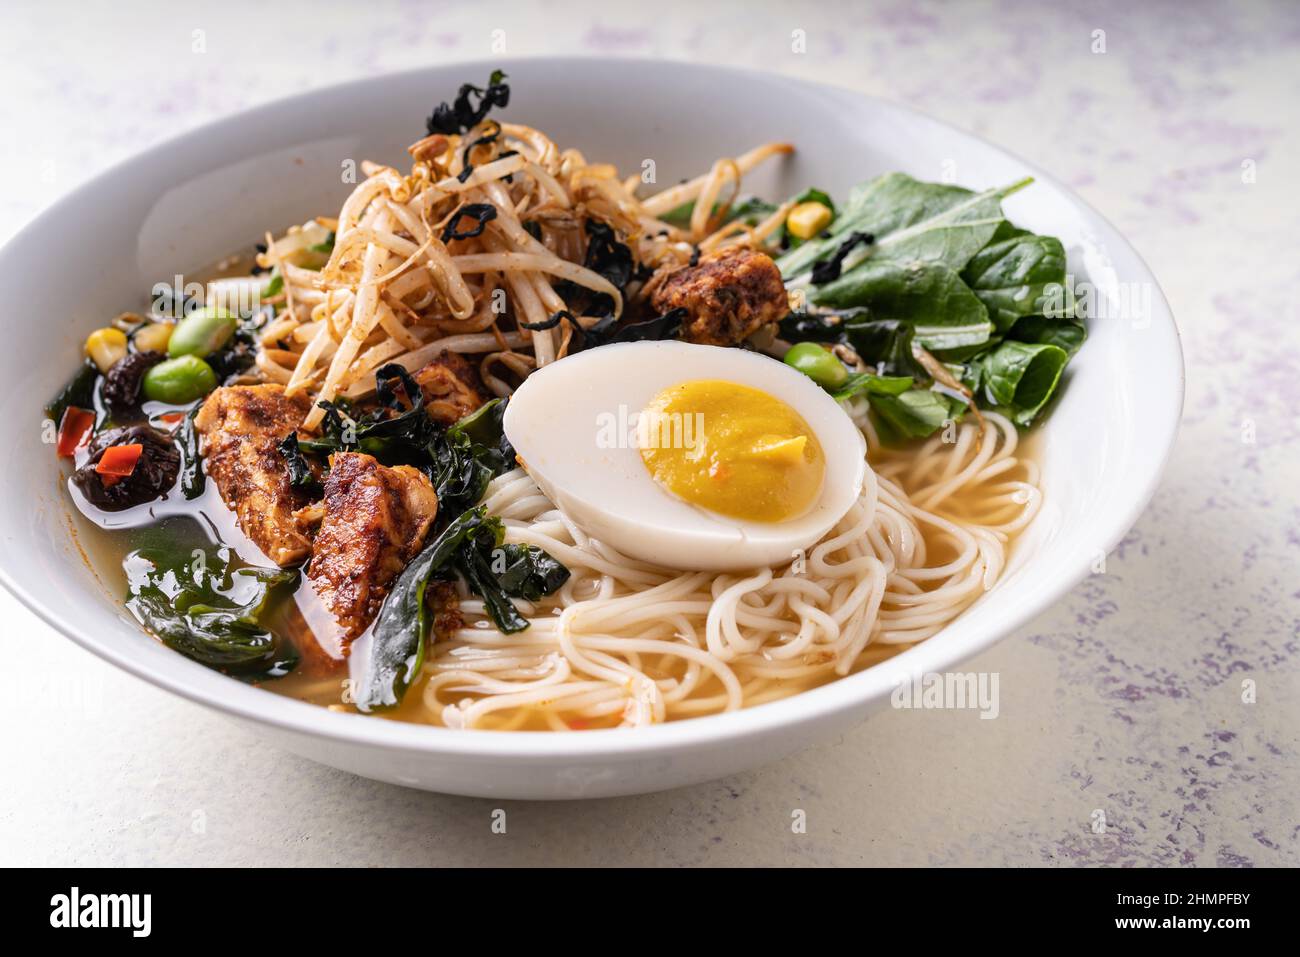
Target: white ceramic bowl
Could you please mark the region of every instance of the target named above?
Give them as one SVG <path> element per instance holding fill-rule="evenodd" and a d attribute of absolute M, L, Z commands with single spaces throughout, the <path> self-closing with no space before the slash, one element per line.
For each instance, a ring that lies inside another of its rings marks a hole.
<path fill-rule="evenodd" d="M 69 533 L 69 507 L 52 449 L 41 442 L 40 407 L 72 371 L 85 334 L 121 310 L 139 307 L 153 283 L 196 270 L 272 229 L 335 211 L 350 188 L 340 176 L 345 163 L 370 158 L 400 166 L 432 107 L 467 81 L 481 83 L 494 64 L 460 64 L 350 83 L 263 106 L 180 136 L 110 170 L 49 209 L 0 251 L 4 349 L 0 351 L 0 447 L 8 450 L 7 493 L 0 498 L 0 580 L 43 619 L 86 648 L 141 678 L 238 719 L 291 751 L 368 777 L 449 793 L 514 798 L 576 798 L 637 793 L 696 783 L 770 761 L 852 725 L 886 701 L 901 674 L 947 670 L 1034 617 L 1069 589 L 1131 526 L 1151 496 L 1174 440 L 1183 392 L 1181 352 L 1174 322 L 1154 279 L 1135 251 L 1104 219 L 1050 177 L 992 145 L 909 110 L 848 92 L 777 77 L 687 64 L 589 59 L 539 59 L 504 63 L 512 86 L 510 115 L 627 172 L 653 158 L 660 184 L 702 171 L 715 159 L 772 139 L 798 144 L 797 157 L 752 176 L 745 189 L 779 198 L 812 183 L 839 195 L 864 178 L 895 168 L 932 181 L 949 172 L 966 187 L 983 188 L 1033 174 L 1038 182 L 1007 202 L 1008 215 L 1027 228 L 1062 237 L 1074 272 L 1096 284 L 1099 303 L 1114 305 L 1125 290 L 1137 290 L 1141 314 L 1092 321 L 1089 341 L 1071 366 L 1063 396 L 1037 441 L 1047 505 L 1019 541 L 1003 581 L 942 633 L 877 667 L 789 699 L 734 713 L 642 729 L 568 734 L 459 732 L 336 713 L 247 686 L 193 663 L 149 638 L 88 569 Z"/>

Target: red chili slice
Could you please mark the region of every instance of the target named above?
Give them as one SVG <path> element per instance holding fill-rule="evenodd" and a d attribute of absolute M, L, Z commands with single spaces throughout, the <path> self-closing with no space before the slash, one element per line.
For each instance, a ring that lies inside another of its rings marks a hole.
<path fill-rule="evenodd" d="M 56 449 L 58 457 L 72 457 L 76 449 L 83 444 L 94 425 L 95 417 L 93 412 L 70 405 L 65 410 L 59 426 Z"/>
<path fill-rule="evenodd" d="M 110 476 L 118 479 L 130 476 L 133 472 L 143 452 L 143 444 L 125 444 L 110 447 L 106 449 L 95 467 L 95 471 L 102 476 Z"/>

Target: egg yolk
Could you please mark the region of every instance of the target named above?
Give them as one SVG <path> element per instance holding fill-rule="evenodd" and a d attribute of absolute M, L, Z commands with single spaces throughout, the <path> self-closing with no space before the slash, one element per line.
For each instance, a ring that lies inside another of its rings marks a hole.
<path fill-rule="evenodd" d="M 692 504 L 730 517 L 774 524 L 806 513 L 819 498 L 825 475 L 825 460 L 822 448 L 805 420 L 787 404 L 758 389 L 720 380 L 698 380 L 677 384 L 657 394 L 638 417 L 637 432 L 640 454 L 653 479 L 671 493 Z"/>

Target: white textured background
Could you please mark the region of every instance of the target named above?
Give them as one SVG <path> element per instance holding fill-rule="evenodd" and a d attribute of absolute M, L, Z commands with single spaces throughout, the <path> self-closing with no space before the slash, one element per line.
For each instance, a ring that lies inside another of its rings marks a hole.
<path fill-rule="evenodd" d="M 735 63 L 847 86 L 913 106 L 995 141 L 1058 174 L 1130 237 L 1159 278 L 1181 325 L 1190 375 L 1182 435 L 1167 476 L 1151 507 L 1106 566 L 1053 610 L 969 666 L 1001 674 L 1001 717 L 983 722 L 970 712 L 890 711 L 835 742 L 750 774 L 669 794 L 577 804 L 506 803 L 508 834 L 491 833 L 492 802 L 437 796 L 362 780 L 271 749 L 218 717 L 113 670 L 58 636 L 3 594 L 0 603 L 0 864 L 165 864 L 708 863 L 1297 865 L 1300 861 L 1300 351 L 1300 163 L 1300 5 L 1105 2 L 1077 15 L 1030 3 L 854 3 L 790 6 L 762 3 L 376 3 L 66 4 L 5 2 L 0 41 L 0 242 L 46 205 L 97 171 L 185 128 L 304 88 L 428 63 L 491 57 L 492 30 L 504 29 L 505 53 L 630 55 Z M 806 30 L 808 53 L 790 53 L 793 29 Z M 790 833 L 794 808 L 807 811 L 807 834 Z M 1241 702 L 1242 679 L 1257 683 L 1258 703 Z M 192 30 L 205 30 L 206 53 L 192 53 Z M 1098 808 L 1110 825 L 1103 836 L 1089 827 Z M 1095 30 L 1105 30 L 1105 53 L 1093 53 Z"/>

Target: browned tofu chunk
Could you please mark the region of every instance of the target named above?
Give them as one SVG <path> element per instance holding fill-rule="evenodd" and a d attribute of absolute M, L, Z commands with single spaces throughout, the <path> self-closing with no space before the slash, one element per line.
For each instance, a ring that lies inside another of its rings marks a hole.
<path fill-rule="evenodd" d="M 361 634 L 377 614 L 394 580 L 418 553 L 437 511 L 437 496 L 427 476 L 411 466 L 385 467 L 368 454 L 340 451 L 330 457 L 330 471 L 324 487 L 323 512 L 307 573 L 317 597 L 335 618 L 340 630 L 344 653 L 351 641 Z"/>
<path fill-rule="evenodd" d="M 457 353 L 444 351 L 428 364 L 416 371 L 413 375 L 423 394 L 428 412 L 435 421 L 445 425 L 449 425 L 480 407 L 484 402 L 479 377 L 470 363 Z"/>
<path fill-rule="evenodd" d="M 702 257 L 696 265 L 684 267 L 669 275 L 651 296 L 651 305 L 659 315 L 676 308 L 684 308 L 688 314 L 682 325 L 682 338 L 695 343 L 718 345 L 736 345 L 765 325 L 779 321 L 789 312 L 788 299 L 780 273 L 772 259 L 764 253 L 740 246 Z"/>
<path fill-rule="evenodd" d="M 288 433 L 297 429 L 310 408 L 310 399 L 302 394 L 289 399 L 279 384 L 221 387 L 208 396 L 195 420 L 195 429 L 202 437 L 202 449 L 209 477 L 214 481 L 225 504 L 233 510 L 242 529 L 272 561 L 280 565 L 293 564 L 307 556 L 311 545 L 292 513 L 308 504 L 308 496 L 290 483 L 286 463 L 276 447 Z"/>

